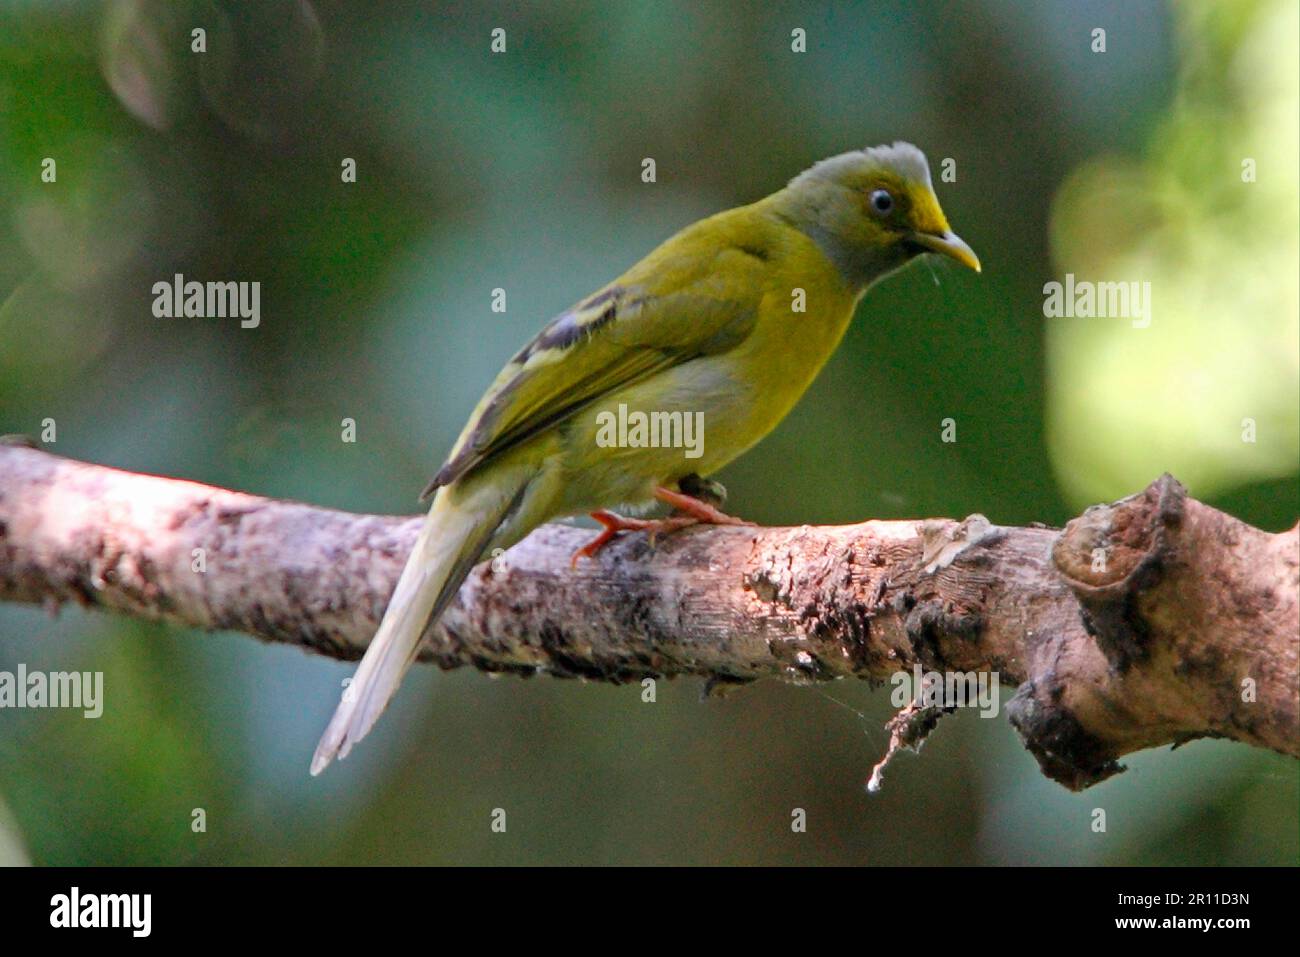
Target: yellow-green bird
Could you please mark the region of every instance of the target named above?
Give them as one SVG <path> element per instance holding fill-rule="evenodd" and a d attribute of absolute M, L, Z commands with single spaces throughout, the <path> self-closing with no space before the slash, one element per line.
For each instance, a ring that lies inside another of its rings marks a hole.
<path fill-rule="evenodd" d="M 914 145 L 899 143 L 845 153 L 819 162 L 768 198 L 706 218 L 680 231 L 612 282 L 555 318 L 506 365 L 475 409 L 445 464 L 428 486 L 434 500 L 377 632 L 315 752 L 311 770 L 317 774 L 367 734 L 399 686 L 427 629 L 435 622 L 485 549 L 509 546 L 552 518 L 591 511 L 607 530 L 580 554 L 592 554 L 618 530 L 667 530 L 694 522 L 735 522 L 698 497 L 711 485 L 701 481 L 752 446 L 781 422 L 835 350 L 862 296 L 874 282 L 924 253 L 938 253 L 978 271 L 981 265 L 972 249 L 951 231 L 934 193 L 926 159 Z M 608 418 L 617 411 L 672 421 L 673 414 L 703 424 L 703 439 L 687 455 L 672 443 L 609 442 Z M 619 518 L 609 507 L 644 508 L 658 500 L 674 506 L 680 514 L 658 523 Z"/>

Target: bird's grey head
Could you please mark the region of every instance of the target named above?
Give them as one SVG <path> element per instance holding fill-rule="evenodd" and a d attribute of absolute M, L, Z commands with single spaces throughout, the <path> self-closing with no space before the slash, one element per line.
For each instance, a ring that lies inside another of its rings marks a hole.
<path fill-rule="evenodd" d="M 838 155 L 821 161 L 794 178 L 774 199 L 777 212 L 816 241 L 855 291 L 864 291 L 871 283 L 926 252 L 940 253 L 978 271 L 979 260 L 966 244 L 952 233 L 934 192 L 926 156 L 911 143 L 897 142 Z"/>

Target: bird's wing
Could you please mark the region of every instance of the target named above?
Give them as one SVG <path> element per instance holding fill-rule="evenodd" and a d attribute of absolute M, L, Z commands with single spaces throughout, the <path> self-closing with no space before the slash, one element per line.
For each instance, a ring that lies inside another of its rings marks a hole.
<path fill-rule="evenodd" d="M 724 247 L 713 256 L 692 255 L 689 248 L 676 255 L 647 259 L 644 269 L 636 267 L 626 275 L 555 318 L 507 364 L 478 405 L 447 460 L 423 493 L 425 498 L 441 486 L 448 485 L 512 447 L 565 420 L 602 397 L 693 358 L 725 351 L 742 341 L 754 326 L 762 287 L 761 274 L 744 274 L 760 268 L 763 261 L 735 248 Z M 655 290 L 654 276 L 677 276 L 674 290 Z M 737 297 L 738 288 L 749 294 Z"/>

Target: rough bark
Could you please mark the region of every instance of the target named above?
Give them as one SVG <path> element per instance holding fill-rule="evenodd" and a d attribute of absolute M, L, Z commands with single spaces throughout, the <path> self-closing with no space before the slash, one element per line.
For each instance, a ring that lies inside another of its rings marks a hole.
<path fill-rule="evenodd" d="M 1131 498 L 1089 509 L 1063 529 L 995 526 L 984 519 L 870 522 L 840 527 L 686 529 L 650 546 L 642 536 L 628 536 L 571 570 L 568 557 L 590 531 L 550 525 L 475 570 L 423 648 L 422 657 L 441 666 L 618 681 L 683 674 L 703 675 L 716 685 L 774 677 L 798 682 L 854 676 L 880 682 L 917 665 L 929 672 L 998 672 L 1003 689 L 1017 689 L 1004 709 L 1046 774 L 1070 788 L 1081 789 L 1121 770 L 1117 759 L 1136 750 L 1214 735 L 1300 757 L 1300 526 L 1276 535 L 1260 531 L 1188 497 L 1167 475 Z M 240 631 L 345 659 L 358 658 L 375 628 L 418 528 L 419 518 L 358 515 L 72 461 L 30 448 L 0 445 L 0 600 L 57 606 L 67 601 L 191 627 Z M 911 708 L 890 724 L 896 748 L 918 744 L 946 708 Z"/>

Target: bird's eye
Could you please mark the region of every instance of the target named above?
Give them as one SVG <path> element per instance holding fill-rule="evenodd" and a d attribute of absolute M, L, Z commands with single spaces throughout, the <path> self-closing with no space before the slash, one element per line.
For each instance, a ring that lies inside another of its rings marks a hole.
<path fill-rule="evenodd" d="M 885 216 L 892 212 L 894 208 L 894 200 L 891 194 L 887 190 L 881 189 L 877 189 L 871 193 L 869 198 L 871 209 L 876 215 Z"/>

